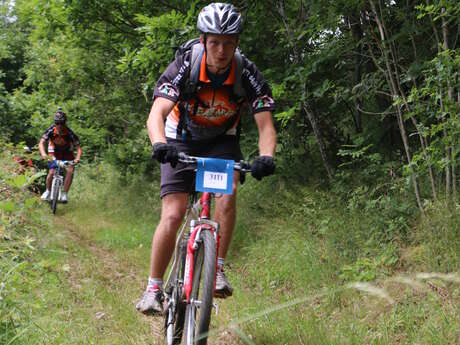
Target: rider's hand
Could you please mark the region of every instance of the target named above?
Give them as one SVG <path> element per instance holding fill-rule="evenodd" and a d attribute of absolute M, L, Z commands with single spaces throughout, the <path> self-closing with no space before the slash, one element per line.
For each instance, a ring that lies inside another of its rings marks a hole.
<path fill-rule="evenodd" d="M 153 143 L 152 158 L 155 159 L 161 163 L 170 163 L 172 167 L 175 167 L 177 163 L 179 158 L 177 148 L 174 146 L 169 144 L 157 142 L 159 143 Z"/>
<path fill-rule="evenodd" d="M 74 159 L 73 161 L 74 165 L 77 165 L 79 163 L 79 159 Z"/>
<path fill-rule="evenodd" d="M 275 165 L 273 157 L 269 156 L 259 156 L 252 162 L 251 167 L 251 175 L 258 180 L 262 180 L 262 177 L 270 175 L 274 173 L 275 169 Z"/>

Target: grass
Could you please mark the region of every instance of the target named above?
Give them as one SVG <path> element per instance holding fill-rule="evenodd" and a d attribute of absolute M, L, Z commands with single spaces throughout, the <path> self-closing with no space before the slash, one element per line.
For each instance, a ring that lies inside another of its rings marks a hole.
<path fill-rule="evenodd" d="M 227 273 L 235 289 L 233 298 L 219 302 L 219 316 L 212 319 L 213 344 L 460 344 L 460 256 L 459 223 L 456 214 L 442 205 L 432 205 L 423 219 L 415 218 L 397 198 L 372 199 L 359 191 L 346 198 L 314 185 L 296 185 L 275 176 L 259 182 L 249 179 L 240 189 L 238 223 L 228 257 Z M 0 282 L 0 344 L 146 344 L 159 343 L 152 334 L 153 321 L 135 312 L 134 303 L 143 290 L 148 271 L 151 238 L 159 216 L 158 182 L 138 177 L 123 183 L 116 171 L 108 165 L 79 166 L 68 205 L 59 207 L 55 218 L 51 217 L 48 209 L 22 188 L 12 187 L 5 182 L 12 176 L 8 155 L 3 153 L 0 177 L 0 188 L 6 188 L 8 193 L 2 193 L 2 216 L 0 226 L 0 267 L 3 278 Z M 417 275 L 417 272 L 440 272 L 434 275 Z"/>
<path fill-rule="evenodd" d="M 2 275 L 0 301 L 0 344 L 131 344 L 152 343 L 153 336 L 149 320 L 141 316 L 135 311 L 134 302 L 142 288 L 141 275 L 137 267 L 126 259 L 126 251 L 120 252 L 117 248 L 130 248 L 133 253 L 137 252 L 126 236 L 113 243 L 103 243 L 105 238 L 93 239 L 92 234 L 97 235 L 104 229 L 113 227 L 102 212 L 105 200 L 101 200 L 100 209 L 81 204 L 91 216 L 85 217 L 74 207 L 60 205 L 56 216 L 52 217 L 48 206 L 39 203 L 38 196 L 29 194 L 25 188 L 13 188 L 4 183 L 14 172 L 14 164 L 9 164 L 9 156 L 4 154 L 2 161 L 1 187 L 8 191 L 8 200 L 14 200 L 15 211 L 6 212 L 2 209 L 2 228 L 6 233 L 0 240 L 0 247 L 5 255 L 0 255 L 0 266 Z M 128 224 L 121 222 L 113 226 L 127 234 Z M 85 221 L 75 226 L 72 222 L 80 217 Z M 27 208 L 23 207 L 27 200 L 36 200 Z M 75 183 L 76 191 L 80 182 L 78 176 Z M 79 205 L 76 197 L 73 206 Z"/>
<path fill-rule="evenodd" d="M 460 316 L 455 306 L 459 305 L 460 281 L 446 284 L 444 278 L 419 279 L 414 272 L 460 272 L 457 216 L 446 211 L 441 213 L 434 212 L 411 228 L 410 236 L 401 236 L 413 222 L 409 217 L 404 225 L 398 218 L 396 228 L 394 218 L 386 218 L 380 209 L 367 210 L 365 219 L 360 208 L 350 208 L 348 203 L 324 194 L 320 191 L 300 186 L 287 188 L 277 180 L 263 185 L 248 185 L 240 204 L 239 234 L 235 236 L 236 243 L 230 253 L 231 270 L 229 275 L 237 290 L 227 315 L 248 337 L 245 342 L 249 344 L 425 344 L 454 344 L 460 341 Z M 371 282 L 376 293 L 351 284 L 355 281 Z M 399 274 L 406 278 L 393 281 Z M 392 241 L 385 241 L 391 231 Z M 269 309 L 284 305 L 280 310 Z"/>

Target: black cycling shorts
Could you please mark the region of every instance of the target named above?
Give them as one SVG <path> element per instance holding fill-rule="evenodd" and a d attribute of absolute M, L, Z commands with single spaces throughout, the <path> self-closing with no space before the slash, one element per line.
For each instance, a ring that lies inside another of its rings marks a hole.
<path fill-rule="evenodd" d="M 226 159 L 232 159 L 236 161 L 242 160 L 243 158 L 237 137 L 230 135 L 224 135 L 210 140 L 196 141 L 184 141 L 167 138 L 167 143 L 175 146 L 179 152 L 183 152 L 189 155 L 203 157 Z M 194 167 L 188 166 L 179 162 L 174 169 L 169 163 L 161 164 L 161 190 L 160 195 L 162 198 L 166 195 L 172 193 L 183 192 L 192 193 L 195 189 L 195 174 Z"/>

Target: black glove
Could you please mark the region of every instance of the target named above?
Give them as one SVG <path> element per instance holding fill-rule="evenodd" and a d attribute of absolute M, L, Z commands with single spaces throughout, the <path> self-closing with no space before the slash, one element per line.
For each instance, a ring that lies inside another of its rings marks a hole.
<path fill-rule="evenodd" d="M 169 162 L 173 168 L 177 165 L 178 159 L 178 152 L 176 147 L 172 145 L 163 143 L 154 143 L 153 146 L 152 154 L 152 158 L 155 159 L 161 163 L 167 163 Z"/>
<path fill-rule="evenodd" d="M 262 180 L 262 177 L 270 175 L 274 173 L 275 169 L 275 165 L 273 157 L 269 156 L 259 156 L 252 162 L 251 167 L 251 175 L 258 180 Z"/>

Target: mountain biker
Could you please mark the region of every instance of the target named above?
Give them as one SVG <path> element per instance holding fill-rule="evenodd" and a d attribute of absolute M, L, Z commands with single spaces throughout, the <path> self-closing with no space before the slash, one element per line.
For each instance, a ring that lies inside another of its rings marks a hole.
<path fill-rule="evenodd" d="M 81 159 L 82 151 L 78 137 L 70 128 L 66 126 L 66 121 L 67 117 L 60 107 L 54 115 L 54 124 L 47 129 L 41 138 L 39 144 L 40 153 L 43 159 L 48 161 L 48 165 L 49 171 L 46 180 L 46 190 L 41 196 L 41 200 L 48 200 L 50 196 L 50 191 L 55 168 L 54 159 L 61 160 L 72 160 L 76 165 Z M 60 196 L 60 201 L 64 203 L 68 201 L 67 194 L 70 188 L 73 178 L 74 166 L 70 165 L 66 165 L 66 175 L 64 181 L 63 191 Z M 48 155 L 45 150 L 45 142 L 48 141 Z M 74 155 L 74 149 L 77 149 L 76 158 Z"/>
<path fill-rule="evenodd" d="M 236 64 L 235 59 L 242 26 L 242 16 L 233 5 L 224 3 L 211 3 L 203 8 L 198 16 L 197 27 L 200 32 L 200 44 L 204 51 L 200 61 L 198 85 L 191 96 L 186 93 L 192 53 L 189 51 L 177 56 L 160 77 L 155 88 L 152 107 L 147 122 L 148 133 L 153 147 L 152 157 L 161 163 L 161 191 L 162 205 L 161 218 L 153 237 L 152 244 L 150 274 L 144 295 L 135 308 L 144 313 L 159 313 L 163 312 L 162 301 L 163 276 L 174 250 L 176 233 L 185 214 L 189 193 L 194 191 L 194 172 L 178 162 L 178 152 L 184 152 L 191 155 L 226 159 L 241 160 L 242 156 L 238 140 L 238 125 L 243 102 L 233 95 L 233 86 L 239 77 L 246 93 L 244 101 L 249 102 L 259 133 L 258 147 L 260 155 L 254 160 L 251 173 L 257 179 L 273 174 L 275 169 L 274 156 L 276 141 L 276 134 L 272 118 L 274 106 L 270 88 L 254 64 L 243 56 L 243 69 L 240 76 L 235 75 Z M 234 229 L 236 214 L 236 192 L 239 176 L 236 171 L 233 180 L 233 194 L 216 198 L 214 218 L 220 225 L 220 243 L 216 281 L 216 297 L 224 298 L 232 295 L 233 290 L 224 273 L 224 262 Z"/>

